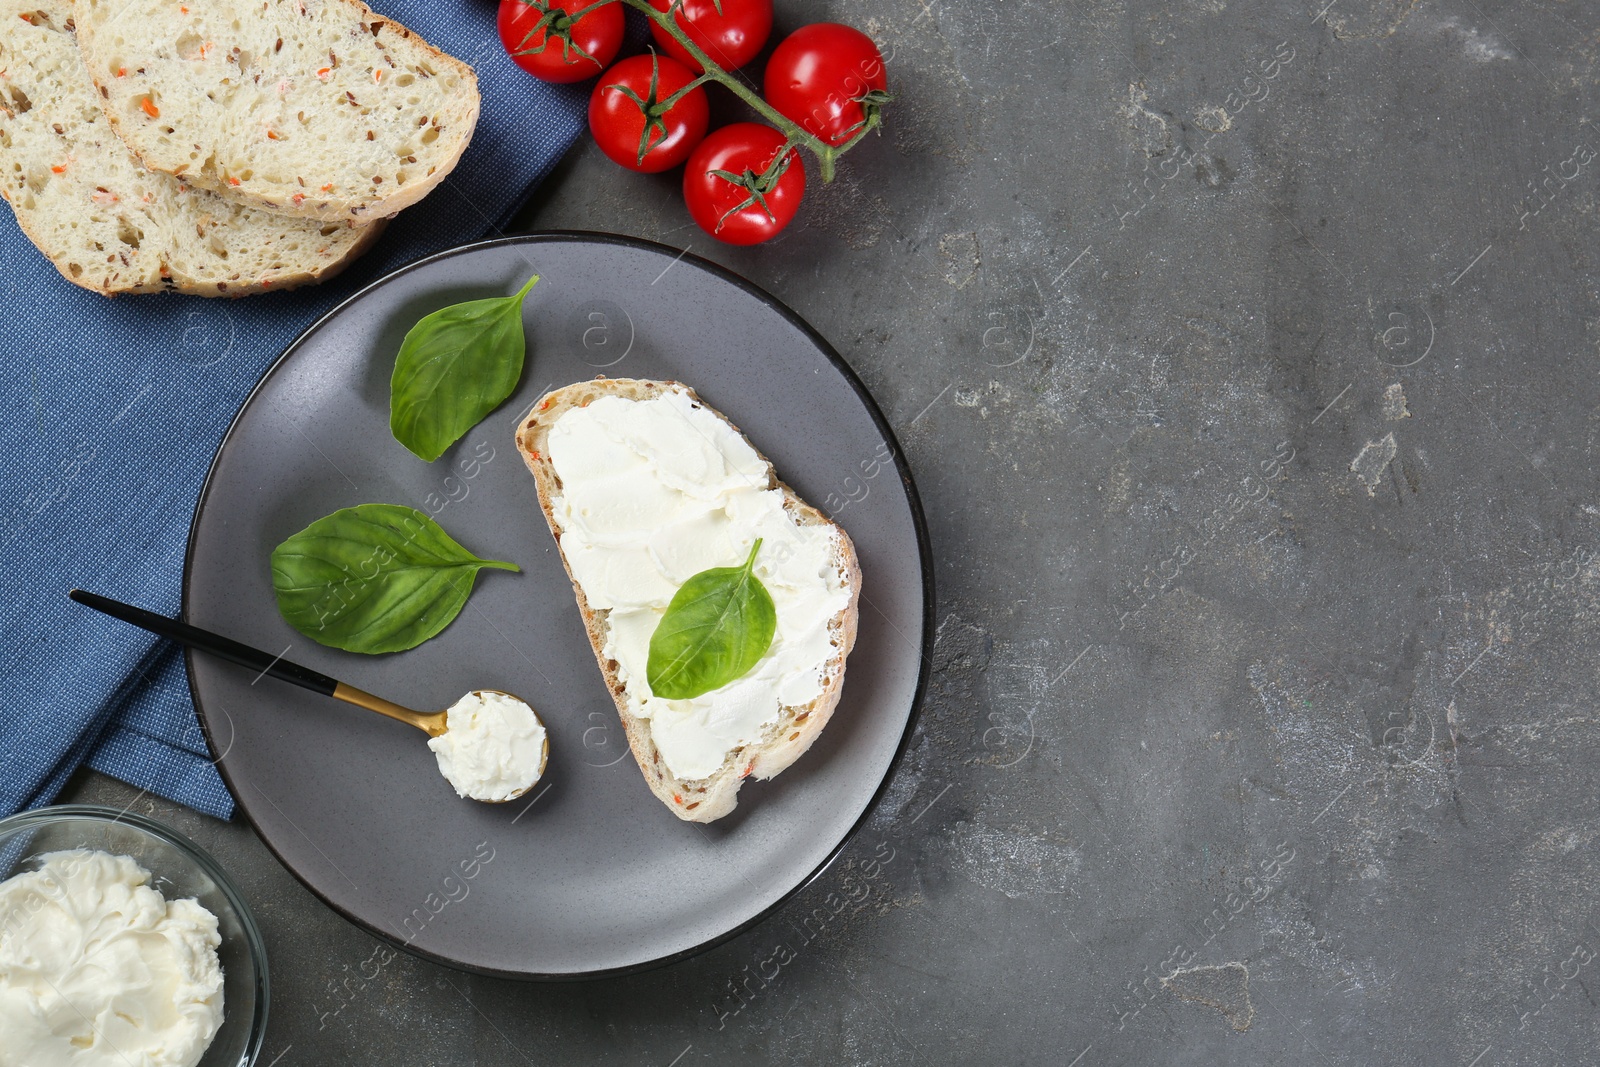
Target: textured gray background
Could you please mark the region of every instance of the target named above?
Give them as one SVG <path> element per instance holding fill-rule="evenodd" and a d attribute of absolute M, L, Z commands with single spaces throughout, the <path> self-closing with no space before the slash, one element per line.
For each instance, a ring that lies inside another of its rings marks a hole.
<path fill-rule="evenodd" d="M 938 564 L 940 626 L 933 687 L 912 749 L 880 811 L 836 866 L 769 922 L 695 961 L 627 980 L 548 987 L 478 979 L 399 957 L 379 966 L 373 940 L 317 904 L 240 824 L 222 825 L 86 775 L 67 798 L 135 805 L 190 832 L 236 873 L 266 927 L 276 992 L 264 1063 L 302 1064 L 1313 1064 L 1544 1065 L 1594 1063 L 1600 991 L 1595 656 L 1600 640 L 1600 494 L 1594 469 L 1600 289 L 1594 269 L 1600 133 L 1590 122 L 1600 51 L 1597 5 L 1564 0 L 1156 0 L 977 4 L 891 0 L 829 5 L 780 0 L 780 29 L 830 16 L 858 23 L 885 45 L 897 94 L 885 135 L 853 153 L 780 242 L 747 252 L 717 247 L 689 224 L 671 179 L 627 175 L 584 146 L 541 192 L 523 224 L 613 230 L 679 244 L 743 272 L 806 315 L 865 378 L 902 438 L 929 513 Z"/>

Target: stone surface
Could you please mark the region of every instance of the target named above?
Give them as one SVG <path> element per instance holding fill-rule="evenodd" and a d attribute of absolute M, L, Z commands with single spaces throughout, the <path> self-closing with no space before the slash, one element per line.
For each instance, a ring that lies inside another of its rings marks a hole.
<path fill-rule="evenodd" d="M 275 1002 L 263 1064 L 677 1064 L 1381 1064 L 1516 1067 L 1593 1062 L 1600 983 L 1600 721 L 1594 694 L 1600 639 L 1600 473 L 1596 473 L 1600 132 L 1592 124 L 1600 46 L 1592 6 L 1556 0 L 1138 0 L 1079 4 L 778 1 L 780 29 L 827 17 L 858 23 L 886 45 L 895 93 L 886 133 L 851 155 L 779 242 L 749 251 L 720 247 L 692 227 L 669 177 L 623 174 L 590 146 L 578 149 L 522 217 L 524 227 L 609 229 L 671 243 L 738 269 L 803 313 L 863 376 L 888 415 L 918 476 L 939 563 L 937 670 L 914 744 L 877 816 L 830 871 L 769 922 L 695 960 L 635 978 L 558 987 L 483 980 L 399 956 L 373 973 L 374 941 L 314 901 L 241 825 L 221 825 L 85 775 L 71 796 L 151 809 L 216 851 L 254 900 L 271 945 Z M 1248 972 L 1249 1029 L 1162 984 L 1177 972 L 1237 965 Z M 1368 483 L 1350 467 L 1371 441 L 1394 449 Z M 832 894 L 851 902 L 808 938 L 798 928 Z M 1410 417 L 1396 420 L 1387 390 L 1399 383 Z"/>

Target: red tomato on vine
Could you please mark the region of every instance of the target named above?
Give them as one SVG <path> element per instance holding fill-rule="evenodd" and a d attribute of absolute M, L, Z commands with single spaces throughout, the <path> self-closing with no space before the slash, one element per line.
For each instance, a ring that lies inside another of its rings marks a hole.
<path fill-rule="evenodd" d="M 723 242 L 739 245 L 755 244 L 774 237 L 794 218 L 805 192 L 805 175 L 802 159 L 780 131 L 758 123 L 735 123 L 710 133 L 689 158 L 684 177 L 684 195 L 690 214 L 702 229 Z"/>
<path fill-rule="evenodd" d="M 698 86 L 690 87 L 697 75 L 672 58 L 653 53 L 624 59 L 605 73 L 591 94 L 588 114 L 590 126 L 599 148 L 616 163 L 631 170 L 649 173 L 662 171 L 682 163 L 705 135 L 710 115 L 705 90 Z"/>
<path fill-rule="evenodd" d="M 677 25 L 713 62 L 727 71 L 738 69 L 752 60 L 764 46 L 770 34 L 773 21 L 773 0 L 682 0 L 675 17 Z M 697 73 L 703 72 L 701 66 L 681 44 L 652 21 L 652 34 L 658 46 Z M 658 11 L 667 12 L 674 0 L 650 0 Z"/>
<path fill-rule="evenodd" d="M 819 23 L 801 27 L 779 44 L 766 65 L 763 97 L 780 113 L 830 145 L 839 146 L 862 129 L 888 99 L 886 70 L 882 55 L 870 38 L 852 27 L 831 23 Z"/>
<path fill-rule="evenodd" d="M 582 10 L 587 4 L 582 0 L 501 0 L 497 15 L 497 27 L 504 48 L 516 64 L 531 75 L 548 82 L 563 83 L 579 81 L 600 74 L 620 49 L 624 27 L 622 4 L 613 2 L 598 8 L 573 22 L 569 12 Z"/>

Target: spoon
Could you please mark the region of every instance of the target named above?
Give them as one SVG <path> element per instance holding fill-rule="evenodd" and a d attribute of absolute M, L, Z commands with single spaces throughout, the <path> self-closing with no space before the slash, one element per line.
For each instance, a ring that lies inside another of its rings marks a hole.
<path fill-rule="evenodd" d="M 419 712 L 339 681 L 321 673 L 207 630 L 119 601 L 79 589 L 72 589 L 68 595 L 74 601 L 188 647 L 199 649 L 234 663 L 414 726 L 434 739 L 448 731 L 448 709 L 432 712 Z M 547 765 L 549 744 L 546 736 L 538 770 L 532 782 L 506 797 L 485 802 L 500 803 L 516 799 L 538 782 Z M 495 693 L 527 705 L 518 696 L 498 690 L 473 690 L 474 694 Z"/>

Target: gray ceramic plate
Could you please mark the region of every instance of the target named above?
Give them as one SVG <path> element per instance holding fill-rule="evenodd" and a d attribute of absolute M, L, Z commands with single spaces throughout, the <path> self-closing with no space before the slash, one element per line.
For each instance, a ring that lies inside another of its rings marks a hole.
<path fill-rule="evenodd" d="M 428 258 L 368 287 L 309 329 L 270 371 L 238 415 L 211 467 L 191 531 L 184 595 L 186 618 L 413 707 L 443 708 L 473 687 L 519 693 L 539 710 L 552 735 L 549 771 L 527 800 L 492 806 L 459 799 L 439 774 L 421 732 L 201 655 L 188 659 L 193 694 L 220 769 L 258 835 L 311 891 L 356 923 L 425 957 L 476 971 L 516 977 L 570 978 L 635 970 L 702 950 L 757 921 L 826 867 L 867 814 L 905 742 L 927 672 L 932 604 L 927 539 L 912 483 L 887 425 L 858 380 L 822 338 L 772 297 L 727 271 L 671 248 L 605 234 L 554 233 L 486 242 Z M 678 821 L 645 788 L 589 648 L 569 585 L 512 436 L 519 418 L 546 389 L 599 375 L 675 379 L 689 384 L 742 427 L 804 498 L 834 514 L 856 542 L 864 577 L 859 635 L 837 713 L 810 752 L 772 783 L 746 782 L 736 812 L 707 827 Z M 399 502 L 426 510 L 472 552 L 521 564 L 522 574 L 485 570 L 462 615 L 438 637 L 411 651 L 371 658 L 322 647 L 294 632 L 275 611 L 268 561 L 273 546 L 322 515 L 361 502 Z M 533 269 L 543 277 L 524 305 L 530 354 L 520 391 L 431 466 L 412 457 L 388 433 L 388 379 L 403 333 L 423 315 L 453 302 L 513 292 Z"/>

